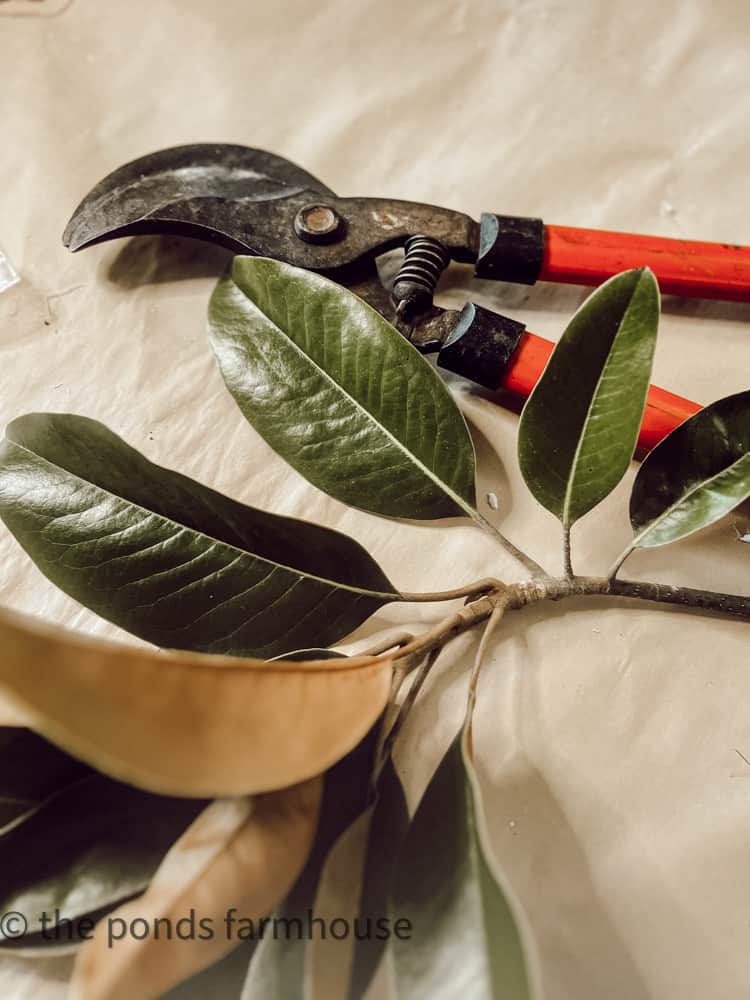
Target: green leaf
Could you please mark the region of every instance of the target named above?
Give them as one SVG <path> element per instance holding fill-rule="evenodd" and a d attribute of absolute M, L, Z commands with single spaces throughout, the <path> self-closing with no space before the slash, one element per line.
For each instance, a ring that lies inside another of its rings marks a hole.
<path fill-rule="evenodd" d="M 394 517 L 430 519 L 459 515 L 475 516 L 474 449 L 463 417 L 436 371 L 381 315 L 344 288 L 316 274 L 269 259 L 236 256 L 230 277 L 219 282 L 209 306 L 210 337 L 224 380 L 246 418 L 265 440 L 307 480 L 336 499 L 371 512 Z"/>
<path fill-rule="evenodd" d="M 637 547 L 653 547 L 673 542 L 713 523 L 750 496 L 750 389 L 717 401 L 686 420 L 652 450 L 641 465 L 631 493 L 630 518 L 635 534 L 633 544 Z"/>
<path fill-rule="evenodd" d="M 0 729 L 0 836 L 29 817 L 41 807 L 44 802 L 74 782 L 93 773 L 90 768 L 34 733 L 27 729 L 4 727 Z"/>
<path fill-rule="evenodd" d="M 69 414 L 30 414 L 11 423 L 0 446 L 0 516 L 36 564 L 61 589 L 108 620 L 153 643 L 170 648 L 266 658 L 288 648 L 330 645 L 351 631 L 380 607 L 401 598 L 369 554 L 355 541 L 330 529 L 256 510 L 151 462 L 98 422 Z"/>
<path fill-rule="evenodd" d="M 361 813 L 365 806 L 379 727 L 378 722 L 358 746 L 326 773 L 319 825 L 309 859 L 284 904 L 274 916 L 278 920 L 281 932 L 275 935 L 265 935 L 256 948 L 251 960 L 241 1000 L 305 1000 L 305 971 L 310 938 L 308 931 L 309 916 L 314 909 L 316 897 L 325 862 L 336 841 Z"/>
<path fill-rule="evenodd" d="M 240 996 L 247 973 L 248 960 L 255 950 L 255 942 L 243 941 L 242 945 L 234 949 L 218 962 L 210 966 L 164 993 L 158 1000 L 207 1000 L 207 998 L 225 998 L 231 1000 Z"/>
<path fill-rule="evenodd" d="M 347 1000 L 360 1000 L 366 994 L 382 958 L 389 946 L 389 939 L 378 933 L 378 922 L 387 915 L 393 876 L 400 849 L 409 827 L 409 813 L 403 787 L 390 757 L 384 767 L 378 782 L 377 797 L 372 810 L 368 834 L 357 919 L 359 927 L 365 929 L 355 939 Z"/>
<path fill-rule="evenodd" d="M 492 859 L 485 847 L 478 785 L 466 760 L 463 735 L 459 735 L 449 748 L 419 804 L 398 861 L 391 902 L 392 920 L 408 920 L 410 927 L 409 940 L 393 939 L 398 996 L 450 1000 L 461 996 L 475 1000 L 526 1000 L 533 996 L 530 971 L 524 952 L 522 938 L 505 883 L 494 869 Z"/>
<path fill-rule="evenodd" d="M 383 768 L 373 802 L 368 802 L 368 792 L 379 727 L 378 723 L 359 746 L 327 773 L 319 829 L 307 866 L 277 916 L 286 919 L 293 930 L 295 919 L 306 929 L 309 915 L 313 911 L 320 880 L 328 856 L 358 825 L 364 814 L 369 812 L 369 828 L 357 918 L 360 934 L 355 941 L 348 995 L 351 1000 L 362 1000 L 387 946 L 386 938 L 377 936 L 377 921 L 387 915 L 390 879 L 401 843 L 408 827 L 408 810 L 401 783 L 390 759 Z M 260 942 L 252 958 L 242 1000 L 304 1000 L 307 955 L 310 942 L 304 932 L 302 937 L 267 936 Z M 368 922 L 373 931 L 362 937 Z"/>
<path fill-rule="evenodd" d="M 91 914 L 99 914 L 144 890 L 167 850 L 206 805 L 206 801 L 152 795 L 94 773 L 73 783 L 42 805 L 33 815 L 0 838 L 0 912 L 19 912 L 28 920 L 28 937 L 3 941 L 3 945 L 45 944 L 39 935 L 43 913 L 53 925 L 58 910 L 60 919 L 74 921 Z M 66 934 L 59 943 L 68 943 Z"/>
<path fill-rule="evenodd" d="M 520 421 L 518 449 L 520 466 L 525 481 L 536 499 L 568 527 L 599 503 L 612 491 L 627 470 L 635 449 L 647 395 L 659 316 L 659 291 L 653 273 L 647 268 L 626 271 L 608 280 L 587 299 L 569 323 L 524 408 Z"/>

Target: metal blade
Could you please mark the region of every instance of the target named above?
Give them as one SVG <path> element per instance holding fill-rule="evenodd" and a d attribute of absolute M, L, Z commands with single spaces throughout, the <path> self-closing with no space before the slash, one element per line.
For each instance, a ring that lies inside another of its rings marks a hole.
<path fill-rule="evenodd" d="M 137 159 L 115 170 L 94 187 L 76 209 L 63 235 L 63 243 L 74 251 L 108 239 L 146 233 L 173 233 L 193 236 L 216 243 L 238 252 L 262 254 L 267 251 L 263 231 L 245 223 L 240 207 L 290 197 L 305 191 L 325 197 L 334 197 L 333 192 L 315 177 L 286 159 L 264 151 L 238 145 L 218 144 L 195 144 L 166 149 Z"/>

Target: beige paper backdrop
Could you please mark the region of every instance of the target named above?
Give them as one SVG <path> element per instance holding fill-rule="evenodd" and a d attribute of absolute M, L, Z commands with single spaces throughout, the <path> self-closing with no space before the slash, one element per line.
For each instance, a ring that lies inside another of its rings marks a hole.
<path fill-rule="evenodd" d="M 10 17 L 0 2 L 0 243 L 23 280 L 0 296 L 0 423 L 31 410 L 69 410 L 101 419 L 149 456 L 249 503 L 336 526 L 364 542 L 402 589 L 432 590 L 489 574 L 515 578 L 515 567 L 494 543 L 471 526 L 407 526 L 345 509 L 309 486 L 268 449 L 241 417 L 218 376 L 204 336 L 206 302 L 226 255 L 188 242 L 148 239 L 107 245 L 71 257 L 59 237 L 77 200 L 107 171 L 136 156 L 174 143 L 215 140 L 261 146 L 298 161 L 341 194 L 367 194 L 433 201 L 478 215 L 481 209 L 542 216 L 546 221 L 728 241 L 750 241 L 747 201 L 750 7 L 739 0 L 632 0 L 621 9 L 606 0 L 429 0 L 333 0 L 315 4 L 298 0 L 76 0 L 57 16 Z M 478 724 L 479 760 L 496 855 L 527 911 L 541 959 L 545 1000 L 740 1000 L 750 994 L 750 766 L 750 682 L 747 626 L 663 610 L 594 601 L 520 613 L 503 626 L 483 674 Z M 654 380 L 701 403 L 749 387 L 750 307 L 666 299 Z M 516 418 L 457 384 L 458 397 L 476 431 L 482 490 L 499 494 L 502 529 L 548 566 L 559 565 L 557 523 L 531 500 L 514 466 Z M 474 640 L 465 637 L 445 654 L 400 747 L 399 759 L 412 805 L 458 725 Z M 669 551 L 642 554 L 627 564 L 630 575 L 744 592 L 750 588 L 750 547 L 737 544 L 731 518 Z M 583 296 L 582 290 L 478 284 L 460 267 L 446 281 L 446 302 L 473 298 L 524 320 L 536 332 L 554 339 Z M 0 602 L 88 632 L 119 634 L 54 590 L 3 529 L 0 533 Z M 578 571 L 602 571 L 628 537 L 626 482 L 573 532 Z M 0 962 L 0 993 L 15 1000 L 63 996 L 66 963 Z M 433 620 L 439 611 L 385 608 L 361 633 Z M 371 995 L 388 996 L 383 975 Z"/>

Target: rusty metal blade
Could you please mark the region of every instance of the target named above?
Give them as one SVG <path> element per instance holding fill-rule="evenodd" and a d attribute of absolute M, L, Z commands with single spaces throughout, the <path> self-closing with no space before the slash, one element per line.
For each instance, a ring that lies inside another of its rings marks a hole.
<path fill-rule="evenodd" d="M 242 207 L 291 197 L 305 191 L 332 197 L 333 192 L 312 175 L 285 159 L 268 152 L 238 145 L 220 144 L 194 144 L 166 149 L 137 159 L 115 170 L 94 187 L 76 209 L 63 235 L 63 243 L 74 251 L 108 239 L 146 233 L 173 233 L 193 236 L 219 244 L 237 252 L 263 254 L 266 250 L 263 231 L 243 217 Z"/>

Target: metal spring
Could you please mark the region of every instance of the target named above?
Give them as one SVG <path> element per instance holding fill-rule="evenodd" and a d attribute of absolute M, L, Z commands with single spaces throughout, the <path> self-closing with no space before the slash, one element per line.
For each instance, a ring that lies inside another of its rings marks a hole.
<path fill-rule="evenodd" d="M 397 306 L 397 312 L 400 316 L 425 309 L 432 305 L 433 294 L 442 273 L 450 262 L 450 256 L 444 245 L 436 239 L 422 235 L 414 235 L 406 241 L 404 259 L 393 283 L 393 296 Z"/>

